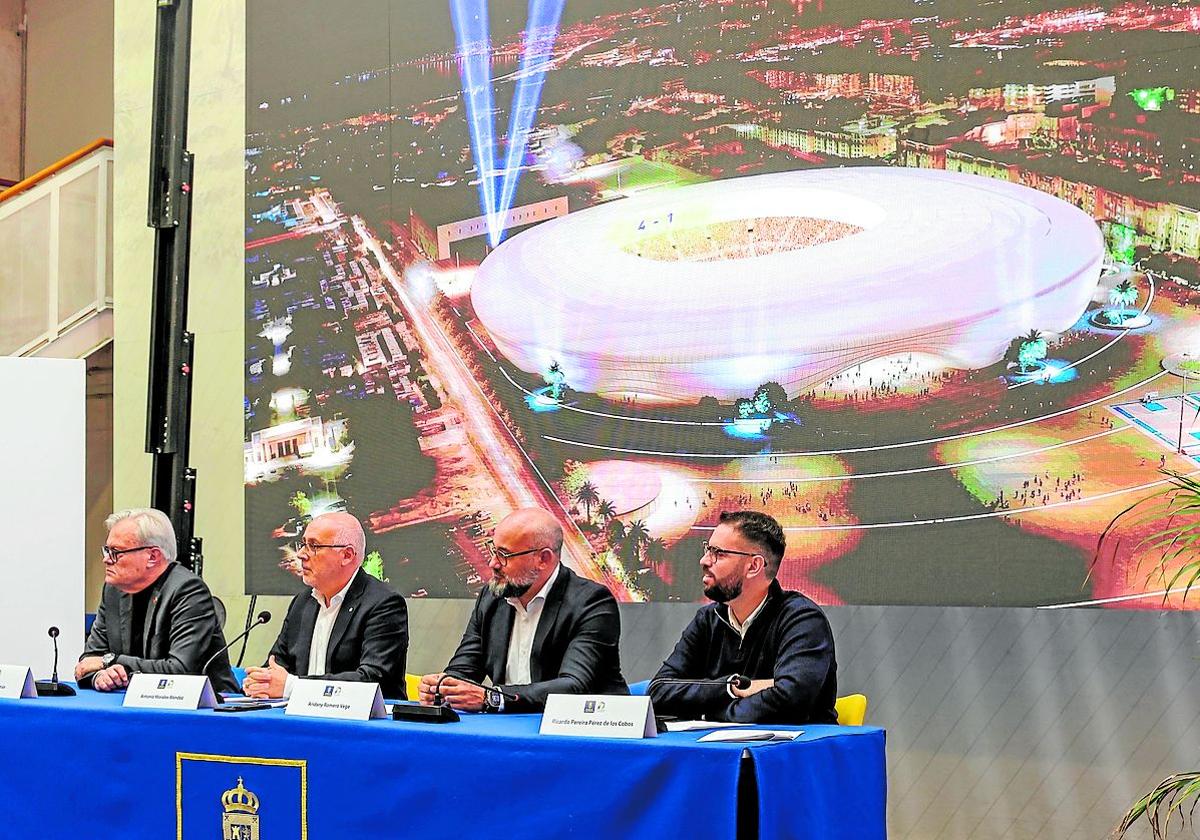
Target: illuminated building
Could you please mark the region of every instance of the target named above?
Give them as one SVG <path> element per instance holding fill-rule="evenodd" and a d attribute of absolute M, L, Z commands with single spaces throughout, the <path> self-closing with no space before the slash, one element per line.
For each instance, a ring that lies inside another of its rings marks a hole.
<path fill-rule="evenodd" d="M 1015 184 L 943 172 L 868 167 L 807 170 L 717 181 L 643 194 L 579 211 L 526 230 L 501 245 L 483 261 L 471 292 L 474 312 L 506 359 L 535 375 L 557 361 L 572 389 L 612 398 L 689 404 L 706 395 L 731 401 L 774 379 L 794 395 L 856 364 L 897 353 L 919 351 L 938 355 L 949 365 L 976 369 L 1001 359 L 1012 338 L 1032 328 L 1058 332 L 1069 328 L 1085 310 L 1095 288 L 1103 252 L 1102 235 L 1093 220 L 1062 201 Z"/>
<path fill-rule="evenodd" d="M 1111 75 L 1094 79 L 1042 84 L 1007 84 L 1002 87 L 1003 106 L 1006 110 L 1017 111 L 1043 108 L 1051 104 L 1064 104 L 1069 103 L 1106 105 L 1111 102 L 1115 87 L 1115 79 Z"/>

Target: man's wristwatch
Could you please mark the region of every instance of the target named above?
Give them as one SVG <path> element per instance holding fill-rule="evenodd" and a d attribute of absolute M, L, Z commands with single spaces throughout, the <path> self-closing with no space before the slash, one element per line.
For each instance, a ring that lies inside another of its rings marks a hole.
<path fill-rule="evenodd" d="M 101 657 L 101 670 L 111 667 L 115 662 L 119 654 L 108 652 Z"/>
<path fill-rule="evenodd" d="M 483 713 L 500 713 L 503 709 L 503 696 L 501 692 L 493 688 L 485 688 L 484 692 Z"/>

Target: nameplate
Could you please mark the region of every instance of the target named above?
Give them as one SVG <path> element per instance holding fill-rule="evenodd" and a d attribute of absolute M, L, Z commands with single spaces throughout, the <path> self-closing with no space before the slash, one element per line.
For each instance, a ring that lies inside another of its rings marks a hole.
<path fill-rule="evenodd" d="M 383 698 L 378 684 L 373 682 L 327 681 L 304 679 L 297 679 L 285 712 L 289 715 L 363 721 L 386 717 Z"/>
<path fill-rule="evenodd" d="M 0 665 L 0 698 L 7 699 L 24 699 L 37 697 L 35 685 L 31 670 L 27 666 L 13 665 Z"/>
<path fill-rule="evenodd" d="M 635 739 L 655 737 L 657 733 L 651 701 L 648 696 L 629 696 L 550 694 L 547 700 L 539 734 L 554 735 Z"/>
<path fill-rule="evenodd" d="M 217 705 L 215 693 L 206 675 L 168 675 L 148 673 L 136 673 L 132 677 L 127 688 L 123 705 L 127 707 L 172 710 L 212 709 Z"/>

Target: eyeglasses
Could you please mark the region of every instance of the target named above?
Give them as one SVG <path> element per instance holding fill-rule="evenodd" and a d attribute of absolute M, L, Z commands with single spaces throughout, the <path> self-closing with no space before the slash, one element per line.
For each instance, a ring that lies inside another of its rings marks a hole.
<path fill-rule="evenodd" d="M 130 553 L 153 548 L 157 546 L 145 545 L 137 546 L 125 549 L 114 549 L 107 545 L 102 546 L 102 554 L 106 564 L 114 564 L 118 562 L 122 556 Z"/>
<path fill-rule="evenodd" d="M 311 554 L 323 548 L 346 548 L 351 546 L 347 544 L 324 544 L 309 540 L 302 540 L 295 543 L 294 550 L 298 553 L 305 551 Z"/>
<path fill-rule="evenodd" d="M 719 562 L 723 558 L 728 555 L 745 556 L 749 557 L 758 556 L 759 552 L 748 552 L 722 548 L 706 543 L 703 546 L 702 556 L 711 556 L 715 562 Z"/>
<path fill-rule="evenodd" d="M 488 540 L 485 544 L 488 549 L 491 553 L 499 562 L 502 567 L 506 566 L 509 561 L 515 558 L 537 552 L 542 550 L 546 547 L 537 547 L 517 552 L 508 552 L 496 546 L 493 541 Z"/>

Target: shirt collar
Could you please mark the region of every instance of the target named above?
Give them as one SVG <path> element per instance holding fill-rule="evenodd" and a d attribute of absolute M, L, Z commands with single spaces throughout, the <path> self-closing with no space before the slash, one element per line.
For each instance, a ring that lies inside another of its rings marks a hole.
<path fill-rule="evenodd" d="M 739 623 L 736 618 L 731 609 L 728 611 L 729 621 L 731 626 L 743 639 L 751 624 L 760 614 L 768 601 L 770 594 L 769 589 L 759 604 L 747 617 L 744 622 Z"/>
<path fill-rule="evenodd" d="M 556 562 L 554 570 L 545 583 L 533 597 L 529 601 L 529 606 L 522 606 L 519 599 L 515 597 L 506 598 L 506 601 L 521 612 L 525 612 L 532 606 L 534 602 L 540 599 L 544 602 L 550 589 L 558 576 L 561 568 L 561 562 Z"/>
<path fill-rule="evenodd" d="M 354 582 L 361 569 L 356 569 L 355 573 L 352 575 L 343 588 L 330 599 L 329 608 L 339 607 L 344 599 L 347 592 Z M 311 595 L 317 602 L 320 607 L 325 608 L 324 600 L 317 590 L 314 588 L 310 590 Z"/>

